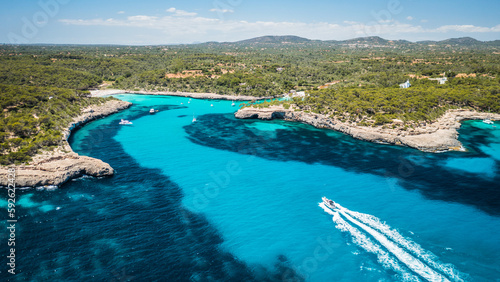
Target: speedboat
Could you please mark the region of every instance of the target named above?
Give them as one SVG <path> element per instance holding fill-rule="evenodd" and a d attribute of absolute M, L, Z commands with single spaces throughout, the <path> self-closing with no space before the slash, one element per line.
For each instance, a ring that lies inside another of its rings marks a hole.
<path fill-rule="evenodd" d="M 322 197 L 323 203 L 328 207 L 332 209 L 338 209 L 338 208 L 335 204 L 335 202 L 331 200 L 326 198 L 327 197 Z"/>
<path fill-rule="evenodd" d="M 157 109 L 156 111 L 153 107 L 152 110 L 151 108 L 149 112 L 150 114 L 154 114 L 159 111 Z"/>
<path fill-rule="evenodd" d="M 121 119 L 120 123 L 118 124 L 123 125 L 129 125 L 133 124 L 133 123 L 127 120 Z"/>

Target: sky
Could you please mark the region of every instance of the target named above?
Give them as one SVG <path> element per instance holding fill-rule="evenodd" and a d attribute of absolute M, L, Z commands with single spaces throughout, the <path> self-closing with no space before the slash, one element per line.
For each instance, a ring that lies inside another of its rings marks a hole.
<path fill-rule="evenodd" d="M 13 44 L 104 44 L 143 45 L 186 44 L 213 41 L 232 42 L 267 35 L 292 35 L 321 40 L 342 40 L 368 36 L 377 36 L 392 40 L 403 39 L 411 41 L 436 40 L 468 36 L 484 41 L 500 39 L 500 0 L 444 0 L 440 1 L 422 0 L 280 0 L 147 0 L 138 1 L 96 0 L 25 0 L 10 1 L 1 0 L 0 5 L 0 43 Z"/>

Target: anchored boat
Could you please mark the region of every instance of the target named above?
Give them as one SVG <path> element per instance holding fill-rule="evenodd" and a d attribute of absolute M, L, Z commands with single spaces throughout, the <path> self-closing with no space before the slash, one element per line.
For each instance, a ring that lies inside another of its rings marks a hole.
<path fill-rule="evenodd" d="M 121 125 L 129 125 L 133 124 L 133 123 L 127 120 L 121 119 L 122 120 L 118 123 Z"/>

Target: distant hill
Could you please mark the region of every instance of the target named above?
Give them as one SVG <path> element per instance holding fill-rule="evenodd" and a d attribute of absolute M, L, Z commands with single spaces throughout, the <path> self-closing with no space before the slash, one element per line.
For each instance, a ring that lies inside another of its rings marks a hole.
<path fill-rule="evenodd" d="M 463 37 L 459 38 L 453 38 L 437 42 L 440 44 L 459 45 L 464 46 L 479 45 L 483 43 L 483 42 L 470 37 Z"/>
<path fill-rule="evenodd" d="M 500 47 L 500 40 L 496 40 L 494 41 L 490 41 L 485 43 L 488 44 L 489 46 L 493 46 Z"/>
<path fill-rule="evenodd" d="M 312 44 L 355 45 L 362 47 L 379 46 L 416 46 L 420 45 L 424 46 L 428 45 L 445 46 L 449 45 L 457 47 L 477 47 L 481 48 L 494 47 L 500 47 L 500 40 L 490 41 L 480 41 L 470 37 L 452 38 L 440 41 L 436 41 L 428 40 L 424 41 L 412 42 L 405 40 L 388 40 L 377 36 L 361 37 L 345 40 L 313 40 L 302 37 L 290 35 L 280 36 L 275 36 L 269 35 L 233 42 L 224 42 L 220 43 L 214 42 L 207 42 L 202 44 L 214 45 L 221 44 L 239 45 L 252 44 L 267 44 L 271 45 L 290 44 L 301 44 L 308 43 Z"/>
<path fill-rule="evenodd" d="M 369 37 L 361 37 L 343 41 L 340 41 L 340 43 L 347 44 L 359 44 L 378 45 L 388 45 L 389 43 L 389 41 L 380 37 L 376 36 L 371 36 Z"/>
<path fill-rule="evenodd" d="M 301 43 L 310 42 L 311 40 L 306 38 L 295 36 L 288 35 L 286 36 L 264 36 L 245 40 L 234 42 L 237 43 L 245 44 L 262 43 L 272 44 L 291 43 Z"/>

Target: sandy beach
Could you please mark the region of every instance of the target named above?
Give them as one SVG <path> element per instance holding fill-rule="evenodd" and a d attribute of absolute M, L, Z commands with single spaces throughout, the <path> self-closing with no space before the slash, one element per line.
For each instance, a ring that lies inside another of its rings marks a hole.
<path fill-rule="evenodd" d="M 224 100 L 245 101 L 271 99 L 275 97 L 262 97 L 246 96 L 224 95 L 213 93 L 205 93 L 183 92 L 155 91 L 135 91 L 129 90 L 109 89 L 104 90 L 91 90 L 91 97 L 100 97 L 119 94 L 131 94 L 154 95 L 176 96 L 185 97 L 200 99 L 213 99 Z"/>

